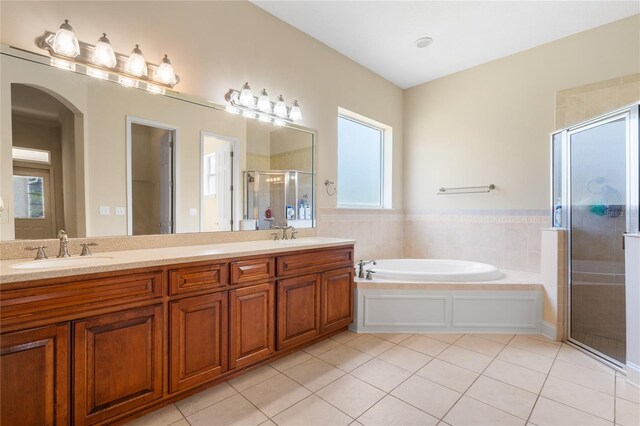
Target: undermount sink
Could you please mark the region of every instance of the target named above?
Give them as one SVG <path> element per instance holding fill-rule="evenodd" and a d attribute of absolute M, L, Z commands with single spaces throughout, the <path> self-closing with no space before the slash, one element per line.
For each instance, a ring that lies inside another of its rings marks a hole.
<path fill-rule="evenodd" d="M 295 245 L 311 244 L 315 244 L 323 242 L 323 240 L 322 239 L 310 237 L 310 238 L 291 239 L 285 240 L 277 240 L 276 243 Z"/>
<path fill-rule="evenodd" d="M 46 269 L 70 267 L 92 266 L 107 263 L 113 259 L 113 257 L 103 256 L 85 256 L 79 257 L 59 258 L 46 259 L 27 261 L 13 265 L 12 268 L 17 269 Z"/>

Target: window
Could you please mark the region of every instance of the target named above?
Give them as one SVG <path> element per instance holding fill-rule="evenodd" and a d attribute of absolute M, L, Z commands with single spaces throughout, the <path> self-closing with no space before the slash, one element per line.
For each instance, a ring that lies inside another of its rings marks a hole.
<path fill-rule="evenodd" d="M 390 186 L 391 128 L 382 124 L 350 112 L 340 108 L 338 118 L 338 186 L 337 199 L 339 207 L 356 208 L 390 208 Z"/>
<path fill-rule="evenodd" d="M 15 219 L 41 219 L 45 218 L 44 192 L 44 178 L 36 176 L 25 176 L 13 175 Z"/>

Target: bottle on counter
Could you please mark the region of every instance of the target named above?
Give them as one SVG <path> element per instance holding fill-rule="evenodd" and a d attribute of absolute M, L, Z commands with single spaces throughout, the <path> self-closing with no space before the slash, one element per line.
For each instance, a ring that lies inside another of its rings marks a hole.
<path fill-rule="evenodd" d="M 270 206 L 268 206 L 265 212 L 265 218 L 270 219 L 272 216 L 272 212 L 270 208 Z"/>

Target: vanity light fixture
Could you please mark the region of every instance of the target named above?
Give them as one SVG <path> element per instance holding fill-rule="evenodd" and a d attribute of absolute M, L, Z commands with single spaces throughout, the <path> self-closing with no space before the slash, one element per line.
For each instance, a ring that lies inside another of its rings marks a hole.
<path fill-rule="evenodd" d="M 147 68 L 147 64 L 142 52 L 139 48 L 139 45 L 136 44 L 131 54 L 127 60 L 125 68 L 126 72 L 137 77 L 147 77 L 148 73 Z"/>
<path fill-rule="evenodd" d="M 251 89 L 248 82 L 245 82 L 240 91 L 239 99 L 240 105 L 251 108 L 255 108 L 256 105 L 256 101 L 254 97 Z"/>
<path fill-rule="evenodd" d="M 257 97 L 253 95 L 249 83 L 245 81 L 240 90 L 230 89 L 224 97 L 227 102 L 226 111 L 235 114 L 241 114 L 245 117 L 250 118 L 257 118 L 260 122 L 271 123 L 277 126 L 283 126 L 287 123 L 292 123 L 302 120 L 301 110 L 297 100 L 293 102 L 291 106 L 287 107 L 283 96 L 279 95 L 274 102 L 270 101 L 266 89 L 262 89 Z"/>
<path fill-rule="evenodd" d="M 94 48 L 93 57 L 93 62 L 98 65 L 108 68 L 114 68 L 117 62 L 116 58 L 115 53 L 108 38 L 106 37 L 106 33 L 103 33 L 96 44 Z"/>
<path fill-rule="evenodd" d="M 176 83 L 176 77 L 175 72 L 171 63 L 168 58 L 168 54 L 165 54 L 155 74 L 156 81 L 167 85 L 172 86 Z"/>
<path fill-rule="evenodd" d="M 265 88 L 260 93 L 258 97 L 257 104 L 257 109 L 261 111 L 262 112 L 268 113 L 272 113 L 272 106 Z"/>
<path fill-rule="evenodd" d="M 51 46 L 54 52 L 60 55 L 71 57 L 77 57 L 80 53 L 80 48 L 78 40 L 72 27 L 67 19 L 65 20 L 53 37 L 51 42 Z"/>
<path fill-rule="evenodd" d="M 48 50 L 51 56 L 51 64 L 58 68 L 86 74 L 90 76 L 119 83 L 127 87 L 135 87 L 146 90 L 151 93 L 164 93 L 167 88 L 173 88 L 180 80 L 166 54 L 159 65 L 147 63 L 137 43 L 129 57 L 115 52 L 109 40 L 104 32 L 95 45 L 82 42 L 78 40 L 67 19 L 56 33 L 46 32 L 38 41 L 39 47 Z"/>
<path fill-rule="evenodd" d="M 284 99 L 282 95 L 279 95 L 274 105 L 274 114 L 282 118 L 287 118 L 288 115 L 286 105 Z"/>

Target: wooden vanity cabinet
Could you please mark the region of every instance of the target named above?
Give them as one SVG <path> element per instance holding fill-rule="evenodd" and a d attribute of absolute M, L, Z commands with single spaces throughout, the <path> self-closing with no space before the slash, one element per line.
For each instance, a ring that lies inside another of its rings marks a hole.
<path fill-rule="evenodd" d="M 121 423 L 187 396 L 273 358 L 317 341 L 346 328 L 353 318 L 353 245 L 330 248 L 173 265 L 0 285 L 0 425 L 84 425 Z"/>
<path fill-rule="evenodd" d="M 229 326 L 230 338 L 230 369 L 238 368 L 255 363 L 272 354 L 275 350 L 275 311 L 274 282 L 256 284 L 234 290 L 229 292 L 230 320 Z"/>
<path fill-rule="evenodd" d="M 192 388 L 212 380 L 228 370 L 228 291 L 193 297 L 171 302 L 170 323 L 170 392 L 176 392 Z"/>
<path fill-rule="evenodd" d="M 0 356 L 0 425 L 66 425 L 70 424 L 69 411 L 69 324 L 62 324 L 1 335 Z"/>
<path fill-rule="evenodd" d="M 154 305 L 76 321 L 73 325 L 73 331 L 74 425 L 88 425 L 97 423 L 136 407 L 140 407 L 163 397 L 163 305 Z"/>

